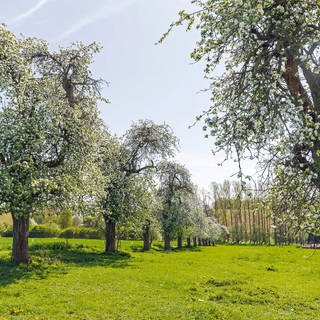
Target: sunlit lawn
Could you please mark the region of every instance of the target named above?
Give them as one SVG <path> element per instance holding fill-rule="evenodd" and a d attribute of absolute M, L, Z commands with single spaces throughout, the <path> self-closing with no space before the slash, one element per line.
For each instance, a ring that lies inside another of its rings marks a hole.
<path fill-rule="evenodd" d="M 62 239 L 30 240 L 33 263 L 28 266 L 16 266 L 11 264 L 9 259 L 11 239 L 0 238 L 0 319 L 151 319 L 305 319 L 320 320 L 320 252 L 289 247 L 218 246 L 214 247 L 203 247 L 199 250 L 187 250 L 164 253 L 158 245 L 150 252 L 141 252 L 141 242 L 122 242 L 121 255 L 102 255 L 104 243 L 98 240 L 69 240 L 67 250 Z"/>

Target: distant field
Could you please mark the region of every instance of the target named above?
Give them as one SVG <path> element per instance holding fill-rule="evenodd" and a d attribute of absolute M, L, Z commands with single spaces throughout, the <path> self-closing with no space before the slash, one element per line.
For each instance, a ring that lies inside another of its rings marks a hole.
<path fill-rule="evenodd" d="M 30 239 L 33 262 L 30 266 L 12 266 L 9 260 L 10 239 L 0 238 L 0 319 L 92 319 L 96 320 L 117 319 L 211 319 L 227 320 L 250 319 L 258 320 L 285 319 L 299 319 L 314 320 L 320 319 L 320 251 L 305 250 L 292 247 L 267 247 L 233 246 L 204 247 L 199 251 L 188 250 L 165 253 L 157 246 L 150 252 L 140 252 L 141 242 L 122 242 L 122 254 L 114 255 L 102 255 L 104 242 L 99 240 L 69 240 L 67 250 L 64 243 L 57 239 Z"/>

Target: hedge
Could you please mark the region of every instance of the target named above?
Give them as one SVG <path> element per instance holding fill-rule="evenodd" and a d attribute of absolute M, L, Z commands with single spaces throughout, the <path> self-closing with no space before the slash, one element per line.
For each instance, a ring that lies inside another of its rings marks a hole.
<path fill-rule="evenodd" d="M 104 239 L 104 234 L 103 230 L 97 228 L 77 227 L 71 227 L 61 230 L 57 228 L 51 226 L 43 225 L 37 225 L 32 227 L 29 233 L 29 238 L 53 238 L 57 237 L 69 239 L 71 238 L 88 239 Z M 0 226 L 0 236 L 5 237 L 12 237 L 13 235 L 12 226 L 6 227 Z"/>
<path fill-rule="evenodd" d="M 67 239 L 71 238 L 90 239 L 103 239 L 103 234 L 102 230 L 93 228 L 88 228 L 80 227 L 78 228 L 74 227 L 70 227 L 65 229 L 60 233 L 60 238 L 67 238 Z"/>
<path fill-rule="evenodd" d="M 58 237 L 60 233 L 60 230 L 57 228 L 49 226 L 43 225 L 36 225 L 30 230 L 29 235 L 30 238 L 51 238 Z"/>

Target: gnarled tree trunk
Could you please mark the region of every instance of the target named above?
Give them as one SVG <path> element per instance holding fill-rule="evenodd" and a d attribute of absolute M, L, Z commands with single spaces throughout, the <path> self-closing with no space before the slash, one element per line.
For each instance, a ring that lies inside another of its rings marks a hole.
<path fill-rule="evenodd" d="M 28 254 L 28 247 L 29 225 L 29 217 L 18 218 L 12 217 L 13 221 L 13 233 L 12 256 L 12 261 L 15 262 L 19 263 L 23 262 L 24 263 L 28 263 L 30 260 Z"/>
<path fill-rule="evenodd" d="M 177 241 L 178 249 L 182 249 L 182 236 L 178 236 Z"/>
<path fill-rule="evenodd" d="M 191 238 L 189 237 L 187 237 L 187 247 L 190 248 L 191 246 Z"/>
<path fill-rule="evenodd" d="M 169 250 L 171 249 L 170 238 L 169 234 L 165 233 L 164 236 L 164 248 L 165 250 Z"/>
<path fill-rule="evenodd" d="M 150 231 L 150 224 L 151 223 L 147 222 L 144 227 L 143 230 L 143 240 L 144 244 L 143 249 L 146 250 L 150 250 L 151 246 Z"/>
<path fill-rule="evenodd" d="M 105 220 L 106 228 L 106 243 L 105 252 L 108 253 L 115 253 L 116 251 L 116 223 L 109 220 Z"/>

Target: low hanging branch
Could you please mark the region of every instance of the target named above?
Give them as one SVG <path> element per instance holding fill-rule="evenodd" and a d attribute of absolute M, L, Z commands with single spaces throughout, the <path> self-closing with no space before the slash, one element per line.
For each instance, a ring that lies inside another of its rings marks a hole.
<path fill-rule="evenodd" d="M 297 197 L 295 192 L 291 193 L 288 187 L 308 185 L 316 191 L 309 194 L 320 194 L 320 71 L 319 67 L 320 57 L 320 9 L 318 1 L 308 0 L 236 1 L 222 0 L 212 1 L 194 0 L 192 4 L 196 7 L 193 15 L 181 10 L 178 21 L 171 25 L 169 32 L 175 27 L 185 23 L 188 29 L 194 26 L 200 31 L 200 39 L 190 56 L 196 61 L 203 61 L 205 65 L 204 72 L 205 76 L 210 82 L 211 104 L 207 112 L 198 118 L 205 121 L 204 130 L 215 139 L 214 152 L 225 151 L 229 159 L 236 151 L 239 161 L 249 158 L 257 160 L 261 167 L 261 172 L 267 173 L 270 193 L 278 192 L 280 198 L 290 197 L 292 208 L 298 207 L 297 202 L 302 197 Z M 311 212 L 316 212 L 315 208 L 320 208 L 320 198 L 310 197 L 307 202 Z M 220 76 L 216 76 L 215 70 L 222 65 L 226 68 Z M 306 207 L 305 203 L 300 203 L 301 207 Z M 165 33 L 161 41 L 169 34 Z M 296 214 L 295 208 L 292 214 Z"/>

